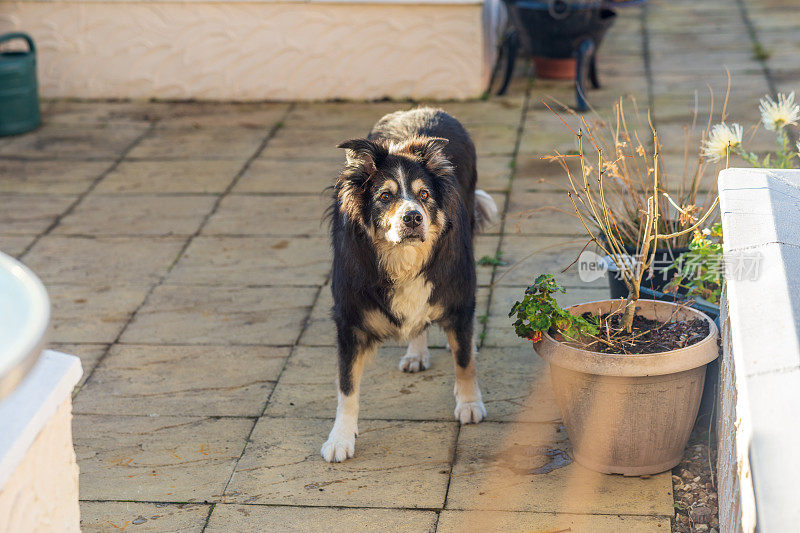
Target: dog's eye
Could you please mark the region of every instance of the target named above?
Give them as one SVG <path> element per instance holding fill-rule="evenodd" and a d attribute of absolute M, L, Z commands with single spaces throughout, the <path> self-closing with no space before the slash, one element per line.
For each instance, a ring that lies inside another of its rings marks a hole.
<path fill-rule="evenodd" d="M 384 192 L 380 195 L 379 200 L 385 203 L 389 202 L 391 199 L 391 194 L 388 192 Z"/>
<path fill-rule="evenodd" d="M 429 193 L 427 190 L 423 189 L 419 192 L 419 197 L 422 201 L 426 201 L 429 197 Z"/>

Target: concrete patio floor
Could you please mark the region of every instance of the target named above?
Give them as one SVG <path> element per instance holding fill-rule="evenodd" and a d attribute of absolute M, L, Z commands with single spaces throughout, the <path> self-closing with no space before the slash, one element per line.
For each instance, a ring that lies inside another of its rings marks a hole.
<path fill-rule="evenodd" d="M 597 475 L 572 462 L 544 473 L 554 450 L 571 451 L 551 392 L 547 367 L 512 331 L 506 312 L 536 273 L 561 271 L 585 244 L 580 224 L 565 214 L 544 209 L 525 219 L 525 211 L 549 205 L 567 206 L 561 170 L 539 159 L 556 148 L 573 148 L 572 135 L 540 102 L 547 94 L 572 104 L 570 84 L 539 81 L 516 83 L 509 97 L 440 105 L 466 123 L 479 151 L 479 186 L 491 192 L 506 219 L 477 238 L 476 256 L 501 254 L 511 264 L 544 249 L 516 268 L 479 266 L 478 312 L 481 337 L 478 367 L 488 414 L 485 423 L 461 427 L 453 420 L 452 363 L 440 331 L 432 334 L 433 367 L 422 374 L 402 374 L 396 368 L 403 348 L 385 345 L 365 377 L 356 458 L 341 464 L 326 464 L 318 453 L 335 415 L 335 354 L 329 286 L 330 252 L 322 215 L 328 201 L 324 191 L 344 161 L 337 142 L 364 135 L 381 114 L 417 103 L 252 104 L 49 102 L 44 105 L 44 126 L 34 133 L 0 141 L 0 248 L 29 265 L 46 283 L 53 303 L 52 347 L 81 356 L 85 372 L 74 399 L 74 440 L 79 463 L 82 524 L 85 531 L 590 531 L 668 531 L 674 512 L 670 473 L 644 478 Z M 648 7 L 623 9 L 601 50 L 600 73 L 605 87 L 589 96 L 602 115 L 620 95 L 633 93 L 642 107 L 651 103 L 669 164 L 682 165 L 681 132 L 697 93 L 704 110 L 708 83 L 718 99 L 725 92 L 727 66 L 734 79 L 728 111 L 734 121 L 755 123 L 757 99 L 770 91 L 800 89 L 800 13 L 786 0 L 653 1 Z M 582 284 L 574 271 L 559 276 L 569 288 L 564 304 L 607 297 L 606 280 Z M 772 56 L 754 59 L 752 29 Z"/>

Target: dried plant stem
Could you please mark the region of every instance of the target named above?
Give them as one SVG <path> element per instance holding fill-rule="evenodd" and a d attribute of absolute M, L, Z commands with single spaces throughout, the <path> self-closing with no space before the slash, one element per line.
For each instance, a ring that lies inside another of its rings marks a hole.
<path fill-rule="evenodd" d="M 689 130 L 686 130 L 683 180 L 677 189 L 678 195 L 674 200 L 670 195 L 677 188 L 670 181 L 663 162 L 659 138 L 649 113 L 646 121 L 637 113 L 637 121 L 627 121 L 621 99 L 614 108 L 616 123 L 612 125 L 600 120 L 591 128 L 583 116 L 579 116 L 562 105 L 577 121 L 579 127 L 572 127 L 557 113 L 553 112 L 577 138 L 578 154 L 572 155 L 556 154 L 548 159 L 557 160 L 567 173 L 569 184 L 567 192 L 575 214 L 592 242 L 613 262 L 629 294 L 621 311 L 616 333 L 632 334 L 633 322 L 645 272 L 652 272 L 660 245 L 680 246 L 685 236 L 700 227 L 716 210 L 718 199 L 709 194 L 699 206 L 698 191 L 707 166 L 704 159 L 700 157 L 694 173 L 688 173 Z M 596 152 L 596 168 L 586 159 L 585 144 L 587 138 Z M 652 136 L 652 149 L 649 142 L 642 142 L 637 128 L 648 127 Z M 568 162 L 568 157 L 579 157 L 581 177 Z M 697 121 L 697 108 L 692 116 L 692 129 Z M 708 135 L 710 121 L 702 138 Z M 669 217 L 678 212 L 680 217 Z"/>

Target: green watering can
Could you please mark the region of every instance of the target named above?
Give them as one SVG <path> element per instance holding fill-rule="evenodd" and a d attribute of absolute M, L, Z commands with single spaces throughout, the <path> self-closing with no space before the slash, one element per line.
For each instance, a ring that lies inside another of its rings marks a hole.
<path fill-rule="evenodd" d="M 0 36 L 0 43 L 21 38 L 27 42 L 29 51 L 8 51 L 0 53 L 0 136 L 14 135 L 33 130 L 41 124 L 40 108 L 39 108 L 35 45 L 31 37 L 24 33 L 9 33 Z"/>

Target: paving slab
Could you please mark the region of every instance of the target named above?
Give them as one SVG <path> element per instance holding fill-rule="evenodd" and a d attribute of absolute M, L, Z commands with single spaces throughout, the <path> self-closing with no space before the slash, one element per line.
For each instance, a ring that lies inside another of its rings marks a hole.
<path fill-rule="evenodd" d="M 148 502 L 200 502 L 218 499 L 227 482 L 236 460 L 240 455 L 252 426 L 252 420 L 244 418 L 227 418 L 123 416 L 75 415 L 73 419 L 73 435 L 75 450 L 81 472 L 80 487 L 80 498 L 84 500 L 124 500 Z"/>
<path fill-rule="evenodd" d="M 425 105 L 441 108 L 462 122 L 468 129 L 475 125 L 496 124 L 515 126 L 519 124 L 522 110 L 523 99 L 521 94 L 511 96 L 497 97 L 487 101 L 475 102 L 433 102 Z"/>
<path fill-rule="evenodd" d="M 149 126 L 145 124 L 131 124 L 123 126 L 101 127 L 95 124 L 63 124 L 49 123 L 32 132 L 15 137 L 0 146 L 0 156 L 10 156 L 29 159 L 50 159 L 55 158 L 74 161 L 83 160 L 116 160 L 146 132 Z"/>
<path fill-rule="evenodd" d="M 490 260 L 495 258 L 500 244 L 500 236 L 496 234 L 487 234 L 499 232 L 500 228 L 499 224 L 495 223 L 487 228 L 486 233 L 478 233 L 474 240 L 474 255 L 476 262 L 476 278 L 479 287 L 485 287 L 491 284 L 492 275 L 494 266 Z M 501 201 L 501 197 L 494 193 L 495 200 Z M 483 258 L 488 258 L 482 263 Z"/>
<path fill-rule="evenodd" d="M 217 194 L 223 192 L 243 166 L 246 159 L 243 157 L 239 159 L 223 160 L 182 160 L 152 161 L 140 160 L 134 161 L 124 160 L 102 180 L 94 191 L 98 193 L 198 193 Z"/>
<path fill-rule="evenodd" d="M 461 428 L 446 508 L 462 510 L 492 510 L 614 515 L 618 514 L 671 517 L 674 513 L 671 474 L 667 472 L 644 479 L 602 474 L 591 471 L 573 462 L 551 469 L 563 463 L 554 459 L 569 456 L 571 449 L 564 427 L 554 424 L 502 423 L 484 422 L 477 425 L 468 425 Z"/>
<path fill-rule="evenodd" d="M 27 235 L 0 235 L 0 251 L 15 258 L 21 255 L 28 246 L 36 239 L 37 235 L 31 234 Z"/>
<path fill-rule="evenodd" d="M 352 129 L 356 136 L 366 136 L 374 124 L 384 115 L 398 110 L 409 109 L 413 105 L 405 102 L 347 102 L 313 103 L 300 102 L 294 105 L 285 122 L 285 127 L 291 129 L 297 128 L 308 129 Z"/>
<path fill-rule="evenodd" d="M 50 341 L 61 343 L 109 343 L 115 341 L 135 310 L 141 305 L 150 289 L 148 285 L 106 285 L 89 287 L 78 285 L 47 283 L 46 287 L 51 301 L 51 323 L 49 337 Z"/>
<path fill-rule="evenodd" d="M 121 340 L 126 343 L 167 344 L 233 344 L 288 345 L 294 344 L 317 293 L 317 288 L 255 288 L 233 287 L 179 286 L 164 285 L 156 288 L 142 309 L 137 313 Z"/>
<path fill-rule="evenodd" d="M 272 128 L 285 117 L 290 105 L 286 103 L 208 102 L 188 102 L 186 103 L 166 103 L 158 104 L 156 108 L 157 117 L 161 120 L 161 124 L 170 127 L 196 127 L 261 128 Z"/>
<path fill-rule="evenodd" d="M 54 194 L 77 195 L 86 190 L 90 184 L 112 166 L 113 161 L 88 161 L 74 162 L 68 165 L 58 161 L 35 161 L 10 159 L 6 160 L 0 159 L 0 174 L 3 178 L 0 182 L 0 191 L 7 192 L 42 194 Z"/>
<path fill-rule="evenodd" d="M 305 533 L 309 531 L 318 531 L 323 527 L 327 533 L 381 533 L 389 529 L 394 532 L 405 533 L 434 532 L 437 518 L 436 513 L 432 511 L 397 509 L 339 508 L 320 508 L 277 506 L 218 504 L 214 509 L 206 531 L 210 533 L 249 533 L 253 531 L 279 530 L 286 533 Z"/>
<path fill-rule="evenodd" d="M 23 234 L 40 233 L 47 229 L 75 200 L 76 196 L 35 195 L 31 194 L 0 193 L 0 205 L 4 206 L 0 214 L 0 233 L 9 234 Z"/>
<path fill-rule="evenodd" d="M 548 154 L 534 153 L 518 154 L 515 166 L 514 178 L 512 184 L 512 193 L 515 194 L 519 191 L 525 192 L 546 191 L 559 192 L 565 194 L 570 186 L 566 172 L 557 161 L 542 159 Z M 580 176 L 580 167 L 577 159 L 569 159 L 569 164 L 574 176 Z"/>
<path fill-rule="evenodd" d="M 259 416 L 290 351 L 289 347 L 167 346 L 115 345 L 97 369 L 89 382 L 80 392 L 74 402 L 74 412 L 83 414 L 148 415 Z"/>
<path fill-rule="evenodd" d="M 328 225 L 324 214 L 330 203 L 329 196 L 320 194 L 309 196 L 256 196 L 230 195 L 222 201 L 217 211 L 209 220 L 202 233 L 206 235 L 247 235 L 318 236 L 327 235 Z"/>
<path fill-rule="evenodd" d="M 478 177 L 477 188 L 490 192 L 508 192 L 509 181 L 512 171 L 512 157 L 505 155 L 478 156 Z"/>
<path fill-rule="evenodd" d="M 77 356 L 80 357 L 83 373 L 79 381 L 76 385 L 77 388 L 82 387 L 100 359 L 105 355 L 109 348 L 109 344 L 101 343 L 53 343 L 48 346 L 49 349 Z"/>
<path fill-rule="evenodd" d="M 526 192 L 516 191 L 509 199 L 508 210 L 506 214 L 506 231 L 511 234 L 550 235 L 586 235 L 585 229 L 575 214 L 567 194 L 560 192 Z"/>
<path fill-rule="evenodd" d="M 192 533 L 202 533 L 210 506 L 202 504 L 174 504 L 152 503 L 122 502 L 92 502 L 84 501 L 80 503 L 81 521 L 81 531 L 88 533 L 107 533 L 121 531 L 150 532 Z"/>
<path fill-rule="evenodd" d="M 233 503 L 260 503 L 317 506 L 385 507 L 389 505 L 404 508 L 434 508 L 443 506 L 457 427 L 457 423 L 364 420 L 360 422 L 355 457 L 343 463 L 327 464 L 318 453 L 331 428 L 332 420 L 319 420 L 276 418 L 260 418 L 226 492 L 225 501 Z"/>
<path fill-rule="evenodd" d="M 344 165 L 345 160 L 344 155 L 340 153 L 337 160 L 293 159 L 259 158 L 252 163 L 234 188 L 233 193 L 269 193 L 292 194 L 331 195 L 324 192 L 326 188 L 333 185 Z"/>
<path fill-rule="evenodd" d="M 149 102 L 112 102 L 65 100 L 54 100 L 42 108 L 42 121 L 47 124 L 105 126 L 129 125 L 132 123 L 139 126 L 148 124 L 159 116 L 159 109 L 163 106 Z"/>
<path fill-rule="evenodd" d="M 63 218 L 52 233 L 68 235 L 127 236 L 147 235 L 160 236 L 187 236 L 193 234 L 214 205 L 216 197 L 208 195 L 166 196 L 144 195 L 108 196 L 92 194 L 84 199 L 69 215 Z"/>
<path fill-rule="evenodd" d="M 329 239 L 324 237 L 298 238 L 274 237 L 208 237 L 202 236 L 194 239 L 167 278 L 169 284 L 242 285 L 305 286 L 324 284 L 331 268 L 331 253 Z"/>
<path fill-rule="evenodd" d="M 164 275 L 177 256 L 184 243 L 184 239 L 168 237 L 164 238 L 90 237 L 56 236 L 52 235 L 41 238 L 26 256 L 24 262 L 46 283 L 70 283 L 90 286 L 125 285 L 139 285 L 155 283 Z"/>
<path fill-rule="evenodd" d="M 574 263 L 589 238 L 582 235 L 574 236 L 551 236 L 506 234 L 503 238 L 501 248 L 504 261 L 508 262 L 508 266 L 498 268 L 494 280 L 494 286 L 514 286 L 522 289 L 530 285 L 539 274 L 552 273 L 559 283 L 566 287 L 600 287 L 607 286 L 607 280 L 603 277 L 590 282 L 584 282 L 579 278 L 577 267 Z M 586 250 L 592 250 L 591 246 Z"/>
<path fill-rule="evenodd" d="M 469 531 L 516 533 L 545 532 L 598 533 L 618 533 L 624 531 L 642 533 L 665 533 L 670 531 L 670 517 L 646 517 L 623 515 L 587 515 L 517 512 L 483 511 L 450 511 L 446 510 L 441 512 L 437 526 L 436 533 L 455 533 Z"/>
<path fill-rule="evenodd" d="M 515 150 L 518 131 L 518 124 L 519 120 L 501 124 L 478 124 L 470 125 L 468 129 L 470 136 L 474 142 L 479 159 L 486 156 L 499 155 L 511 155 Z"/>
<path fill-rule="evenodd" d="M 366 367 L 361 388 L 362 407 L 359 415 L 360 419 L 434 420 L 450 421 L 454 419 L 455 401 L 453 395 L 454 374 L 452 357 L 448 349 L 435 349 L 431 351 L 431 367 L 423 372 L 411 374 L 398 370 L 398 363 L 406 348 L 384 347 L 379 350 L 374 363 Z M 477 356 L 478 375 L 489 420 L 552 422 L 560 418 L 554 402 L 547 365 L 528 347 L 518 348 L 483 348 Z M 336 410 L 336 349 L 332 347 L 297 347 L 291 356 L 267 407 L 266 415 L 275 417 L 322 418 L 332 417 Z"/>
<path fill-rule="evenodd" d="M 254 155 L 269 133 L 269 128 L 264 127 L 243 128 L 178 126 L 160 125 L 127 154 L 129 159 L 231 159 L 238 160 Z"/>
<path fill-rule="evenodd" d="M 350 139 L 367 137 L 368 132 L 351 125 L 346 125 L 339 128 L 300 128 L 288 126 L 279 129 L 269 142 L 269 151 L 271 155 L 280 152 L 285 156 L 306 154 L 315 157 L 337 155 L 344 160 L 344 150 L 337 146 Z M 381 118 L 376 116 L 375 121 Z"/>

